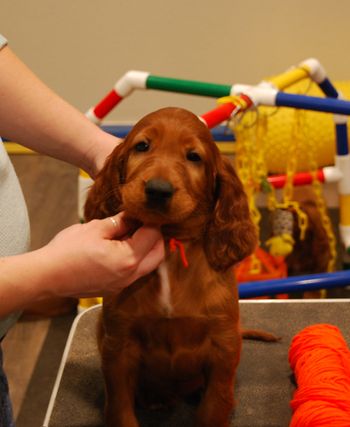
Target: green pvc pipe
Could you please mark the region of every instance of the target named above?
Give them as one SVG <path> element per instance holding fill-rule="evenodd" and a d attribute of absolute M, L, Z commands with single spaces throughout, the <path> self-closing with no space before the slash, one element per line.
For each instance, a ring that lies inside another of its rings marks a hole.
<path fill-rule="evenodd" d="M 198 81 L 187 80 L 163 77 L 151 75 L 146 79 L 146 88 L 166 91 L 190 94 L 218 98 L 230 95 L 231 89 L 231 85 L 226 85 L 202 82 Z"/>

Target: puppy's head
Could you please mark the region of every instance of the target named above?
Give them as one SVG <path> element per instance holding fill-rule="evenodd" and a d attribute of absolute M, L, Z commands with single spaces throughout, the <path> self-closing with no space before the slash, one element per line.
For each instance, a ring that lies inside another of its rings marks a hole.
<path fill-rule="evenodd" d="M 221 157 L 209 131 L 197 116 L 186 110 L 178 108 L 164 108 L 146 116 L 136 124 L 123 143 L 116 147 L 106 162 L 89 194 L 85 209 L 86 219 L 101 218 L 111 215 L 123 210 L 132 218 L 144 224 L 160 226 L 166 237 L 203 240 L 209 262 L 217 269 L 225 269 L 248 254 L 255 245 L 255 230 L 250 220 L 246 198 L 241 184 L 228 160 Z"/>

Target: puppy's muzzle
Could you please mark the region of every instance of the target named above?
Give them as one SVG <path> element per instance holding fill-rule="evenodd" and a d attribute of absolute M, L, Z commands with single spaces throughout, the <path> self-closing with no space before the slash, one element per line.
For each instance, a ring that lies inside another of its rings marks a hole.
<path fill-rule="evenodd" d="M 172 184 L 168 181 L 161 179 L 151 179 L 146 182 L 145 187 L 145 191 L 147 206 L 154 209 L 162 209 L 166 208 L 170 201 L 174 193 L 174 188 Z"/>

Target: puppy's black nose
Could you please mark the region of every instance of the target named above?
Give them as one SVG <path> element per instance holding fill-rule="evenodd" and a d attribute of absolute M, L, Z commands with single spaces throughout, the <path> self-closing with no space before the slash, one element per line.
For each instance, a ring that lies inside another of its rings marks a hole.
<path fill-rule="evenodd" d="M 145 189 L 145 193 L 148 201 L 152 203 L 164 203 L 168 201 L 172 196 L 174 192 L 173 185 L 168 181 L 160 179 L 151 179 L 146 182 Z"/>

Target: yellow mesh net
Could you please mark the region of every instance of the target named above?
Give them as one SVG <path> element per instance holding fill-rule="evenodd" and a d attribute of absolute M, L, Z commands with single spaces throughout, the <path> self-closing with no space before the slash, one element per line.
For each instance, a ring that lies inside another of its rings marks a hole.
<path fill-rule="evenodd" d="M 295 110 L 290 108 L 259 107 L 260 114 L 268 114 L 268 126 L 266 138 L 269 142 L 266 148 L 266 155 L 265 159 L 269 173 L 282 173 L 286 172 L 287 158 L 285 154 L 289 151 L 289 146 L 293 143 L 292 139 L 295 116 Z M 314 146 L 314 158 L 318 167 L 322 167 L 334 164 L 335 148 L 335 134 L 333 118 L 331 114 L 311 111 L 304 111 L 303 123 L 308 127 L 307 137 L 312 139 Z M 303 81 L 290 87 L 286 92 L 295 93 L 307 93 L 307 95 L 324 97 L 323 94 L 316 84 L 311 84 L 307 81 Z M 350 82 L 336 82 L 334 86 L 343 94 L 345 98 L 350 99 Z M 303 156 L 298 161 L 297 171 L 307 170 L 309 163 L 307 158 Z"/>

